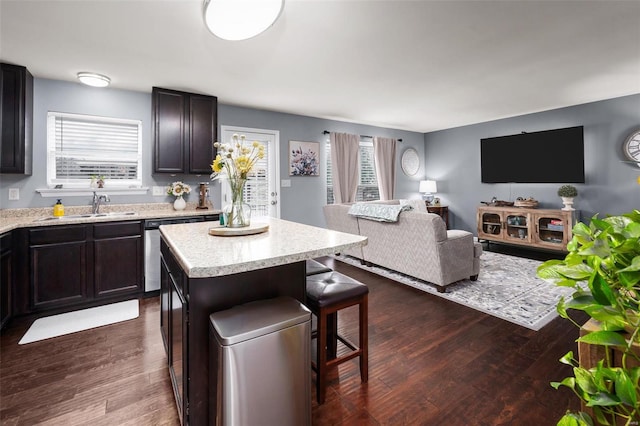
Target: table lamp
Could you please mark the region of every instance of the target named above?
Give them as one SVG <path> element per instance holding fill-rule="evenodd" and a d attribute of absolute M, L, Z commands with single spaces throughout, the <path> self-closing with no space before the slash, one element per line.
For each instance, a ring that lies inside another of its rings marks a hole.
<path fill-rule="evenodd" d="M 430 206 L 433 201 L 434 195 L 437 191 L 437 186 L 436 181 L 432 180 L 424 180 L 420 181 L 419 188 L 419 192 L 423 194 L 423 198 Z"/>

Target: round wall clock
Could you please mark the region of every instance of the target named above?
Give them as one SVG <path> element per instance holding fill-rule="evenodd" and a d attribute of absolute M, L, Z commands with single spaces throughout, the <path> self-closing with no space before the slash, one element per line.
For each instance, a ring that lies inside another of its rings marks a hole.
<path fill-rule="evenodd" d="M 640 129 L 633 132 L 628 136 L 623 145 L 623 151 L 627 159 L 635 163 L 640 167 Z"/>
<path fill-rule="evenodd" d="M 401 166 L 404 173 L 408 176 L 414 176 L 418 172 L 420 164 L 419 156 L 417 151 L 413 148 L 409 148 L 403 152 L 401 159 Z"/>

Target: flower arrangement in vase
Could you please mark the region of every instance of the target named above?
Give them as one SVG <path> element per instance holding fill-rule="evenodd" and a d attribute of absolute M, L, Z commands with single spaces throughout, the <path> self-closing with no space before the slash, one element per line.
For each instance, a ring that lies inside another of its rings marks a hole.
<path fill-rule="evenodd" d="M 232 202 L 223 209 L 225 227 L 244 227 L 250 225 L 251 207 L 244 202 L 244 189 L 249 175 L 258 161 L 264 158 L 264 146 L 256 141 L 250 144 L 245 143 L 247 138 L 243 135 L 233 134 L 231 143 L 227 144 L 215 142 L 214 146 L 219 150 L 211 166 L 213 172 L 210 178 L 214 180 L 226 175 L 231 191 Z"/>
<path fill-rule="evenodd" d="M 191 186 L 180 181 L 176 181 L 171 184 L 167 188 L 167 194 L 175 196 L 174 207 L 175 210 L 184 210 L 186 207 L 186 202 L 182 196 L 191 192 Z"/>

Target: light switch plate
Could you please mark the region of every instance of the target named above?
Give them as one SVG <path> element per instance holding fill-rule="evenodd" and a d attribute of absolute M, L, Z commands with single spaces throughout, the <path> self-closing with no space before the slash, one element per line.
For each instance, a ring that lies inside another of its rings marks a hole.
<path fill-rule="evenodd" d="M 166 195 L 165 188 L 161 186 L 153 186 L 152 191 L 152 195 L 155 196 L 159 196 Z"/>
<path fill-rule="evenodd" d="M 291 187 L 291 180 L 286 179 L 288 180 L 283 179 L 282 181 L 281 179 L 281 187 Z"/>
<path fill-rule="evenodd" d="M 9 192 L 8 196 L 10 201 L 14 201 L 19 200 L 19 188 L 9 188 Z"/>

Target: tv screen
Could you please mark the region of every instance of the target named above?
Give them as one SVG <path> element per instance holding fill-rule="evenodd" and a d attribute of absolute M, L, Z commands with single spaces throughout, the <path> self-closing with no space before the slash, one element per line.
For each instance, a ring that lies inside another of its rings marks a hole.
<path fill-rule="evenodd" d="M 519 134 L 481 139 L 481 182 L 486 183 L 585 183 L 583 126 Z"/>

